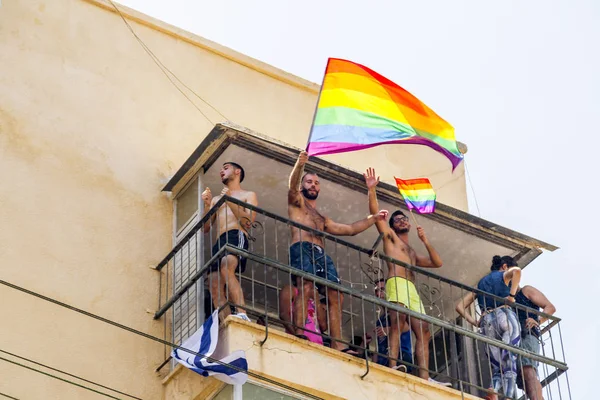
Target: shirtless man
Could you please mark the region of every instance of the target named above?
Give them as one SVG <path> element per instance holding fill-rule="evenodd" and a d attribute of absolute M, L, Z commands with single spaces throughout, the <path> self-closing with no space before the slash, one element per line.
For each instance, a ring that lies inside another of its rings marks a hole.
<path fill-rule="evenodd" d="M 210 266 L 208 278 L 210 292 L 215 308 L 219 308 L 229 301 L 238 306 L 236 316 L 245 320 L 249 321 L 245 311 L 242 307 L 245 305 L 242 289 L 236 275 L 238 268 L 241 263 L 241 272 L 244 272 L 247 259 L 233 254 L 225 253 L 220 261 Z M 212 249 L 212 255 L 216 254 L 220 248 L 227 244 L 231 246 L 246 250 L 248 249 L 248 238 L 247 231 L 254 221 L 256 213 L 231 202 L 225 202 L 217 212 L 211 216 L 211 220 L 204 225 L 204 232 L 209 233 L 212 225 L 216 223 L 218 239 Z M 225 162 L 220 172 L 221 182 L 225 185 L 219 196 L 213 198 L 210 188 L 206 188 L 201 196 L 204 203 L 204 213 L 205 215 L 224 194 L 257 207 L 257 197 L 254 192 L 243 190 L 240 185 L 245 176 L 245 172 L 239 164 L 232 162 Z M 227 316 L 230 311 L 228 306 L 223 309 L 223 317 Z"/>
<path fill-rule="evenodd" d="M 316 174 L 308 173 L 303 176 L 304 167 L 308 159 L 308 154 L 302 150 L 290 176 L 288 196 L 288 213 L 290 220 L 318 230 L 341 236 L 352 236 L 364 231 L 377 221 L 384 221 L 387 217 L 387 211 L 374 212 L 366 218 L 348 225 L 335 222 L 319 213 L 316 208 L 316 200 L 320 191 L 320 185 L 319 178 Z M 324 245 L 322 238 L 291 226 L 291 233 L 290 262 L 291 266 L 338 284 L 340 283 L 336 269 L 331 258 L 325 254 Z M 294 322 L 296 326 L 296 335 L 306 339 L 303 328 L 305 322 L 309 299 L 314 299 L 314 282 L 297 277 L 296 284 L 301 290 L 294 302 Z M 330 334 L 333 339 L 341 339 L 341 309 L 344 296 L 336 290 L 328 287 L 325 295 L 328 303 L 329 327 Z M 331 347 L 340 350 L 344 347 L 342 343 L 332 340 Z M 316 287 L 321 292 L 324 287 Z M 279 305 L 284 308 L 290 305 Z"/>
<path fill-rule="evenodd" d="M 417 255 L 415 251 L 409 244 L 408 234 L 411 227 L 408 219 L 401 210 L 396 210 L 389 219 L 389 226 L 382 220 L 376 221 L 376 227 L 383 236 L 384 252 L 387 256 L 411 265 L 428 268 L 438 268 L 442 266 L 442 261 L 438 253 L 429 242 L 422 227 L 417 227 L 418 236 L 425 246 L 428 252 L 428 257 Z M 414 283 L 414 273 L 399 265 L 388 262 L 388 274 L 385 288 L 387 301 L 397 303 L 414 311 L 425 314 L 423 306 Z M 410 326 L 415 336 L 415 353 L 420 377 L 427 380 L 449 386 L 452 384 L 438 382 L 429 377 L 429 345 L 431 334 L 427 323 L 416 318 L 410 316 Z M 389 345 L 390 352 L 389 367 L 396 367 L 400 342 L 399 338 L 407 319 L 405 314 L 391 311 L 390 314 Z M 364 175 L 365 180 L 368 190 L 369 208 L 371 212 L 378 209 L 378 202 L 376 192 L 376 187 L 379 181 L 373 168 L 369 168 Z"/>

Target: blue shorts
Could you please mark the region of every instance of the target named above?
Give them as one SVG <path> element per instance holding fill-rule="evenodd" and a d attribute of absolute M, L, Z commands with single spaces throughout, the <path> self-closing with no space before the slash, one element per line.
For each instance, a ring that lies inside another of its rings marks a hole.
<path fill-rule="evenodd" d="M 335 283 L 341 283 L 335 266 L 330 256 L 325 254 L 324 248 L 310 242 L 297 242 L 292 245 L 289 250 L 290 258 L 290 265 L 295 268 Z M 317 285 L 320 292 L 322 288 Z"/>

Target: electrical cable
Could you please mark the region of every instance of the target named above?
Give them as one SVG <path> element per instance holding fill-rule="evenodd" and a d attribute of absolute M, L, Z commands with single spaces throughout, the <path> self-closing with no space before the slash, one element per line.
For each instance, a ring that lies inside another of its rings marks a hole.
<path fill-rule="evenodd" d="M 113 399 L 122 400 L 118 398 L 110 395 L 80 384 L 67 380 L 45 372 L 19 363 L 2 357 L 0 357 L 0 360 L 2 360 L 16 365 L 42 374 L 53 378 L 79 387 L 96 393 Z"/>
<path fill-rule="evenodd" d="M 0 284 L 30 295 L 89 317 L 138 335 L 170 347 L 207 359 L 207 360 L 232 369 L 239 372 L 244 372 L 250 377 L 269 383 L 295 393 L 298 393 L 306 397 L 322 400 L 322 398 L 303 391 L 250 371 L 245 371 L 238 367 L 204 355 L 189 349 L 184 348 L 180 346 L 159 338 L 111 320 L 78 308 L 41 294 L 24 288 L 6 281 L 0 279 Z"/>
<path fill-rule="evenodd" d="M 135 32 L 115 3 L 111 0 L 108 1 L 119 15 L 129 30 L 141 46 L 171 83 L 203 116 L 208 122 L 214 125 L 214 123 L 189 97 L 173 80 L 171 76 L 187 89 L 200 100 L 206 104 L 227 121 L 229 119 L 211 104 L 199 95 L 187 85 L 183 82 L 167 67 L 159 59 Z"/>
<path fill-rule="evenodd" d="M 480 209 L 478 203 L 474 187 L 471 180 L 470 175 L 468 171 L 466 160 L 465 158 L 463 161 L 465 165 L 465 169 L 466 173 L 473 195 L 478 214 L 478 217 L 482 218 L 481 217 Z"/>
<path fill-rule="evenodd" d="M 43 367 L 60 373 L 80 380 L 112 391 L 116 393 L 130 397 L 134 399 L 143 400 L 138 397 L 134 396 L 128 394 L 97 383 L 86 379 L 55 368 L 49 366 L 35 361 L 22 356 L 0 349 L 0 352 L 11 356 Z"/>

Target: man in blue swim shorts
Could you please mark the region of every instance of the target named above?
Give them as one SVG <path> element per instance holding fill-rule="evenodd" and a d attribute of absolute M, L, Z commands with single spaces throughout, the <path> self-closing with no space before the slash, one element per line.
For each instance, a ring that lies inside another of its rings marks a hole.
<path fill-rule="evenodd" d="M 288 196 L 288 214 L 290 220 L 316 230 L 342 236 L 352 236 L 364 231 L 374 224 L 378 220 L 384 221 L 387 216 L 387 211 L 380 211 L 363 219 L 348 225 L 335 222 L 321 214 L 316 207 L 316 201 L 320 192 L 320 184 L 319 177 L 313 173 L 304 173 L 304 167 L 308 159 L 308 154 L 302 150 L 290 176 Z M 304 230 L 292 225 L 291 230 L 290 266 L 339 285 L 340 281 L 336 268 L 330 256 L 326 254 L 323 239 L 312 231 Z M 318 290 L 325 295 L 329 317 L 328 326 L 332 339 L 331 347 L 340 350 L 345 346 L 334 339 L 341 339 L 341 311 L 343 296 L 335 288 L 318 286 Z M 302 288 L 294 302 L 294 322 L 297 337 L 305 338 L 304 327 L 309 299 L 315 299 L 315 287 L 314 282 L 300 277 L 295 277 L 297 288 Z M 280 305 L 280 307 L 289 307 L 289 305 Z"/>

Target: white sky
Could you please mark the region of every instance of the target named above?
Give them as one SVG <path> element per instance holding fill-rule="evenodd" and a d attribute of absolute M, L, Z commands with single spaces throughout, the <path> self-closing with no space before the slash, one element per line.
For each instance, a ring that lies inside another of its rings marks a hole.
<path fill-rule="evenodd" d="M 455 127 L 457 138 L 468 145 L 467 164 L 483 218 L 559 246 L 560 250 L 542 255 L 524 271 L 523 282 L 540 288 L 557 307 L 557 316 L 561 317 L 573 399 L 595 398 L 595 366 L 600 364 L 600 325 L 597 316 L 595 291 L 600 291 L 600 278 L 594 236 L 599 222 L 594 204 L 599 182 L 592 175 L 600 143 L 595 115 L 600 109 L 600 4 L 599 0 L 529 1 L 372 1 L 368 7 L 366 1 L 266 1 L 120 0 L 123 4 L 309 80 L 320 82 L 327 57 L 346 58 L 366 65 L 411 91 Z M 471 213 L 477 213 L 471 198 Z"/>

